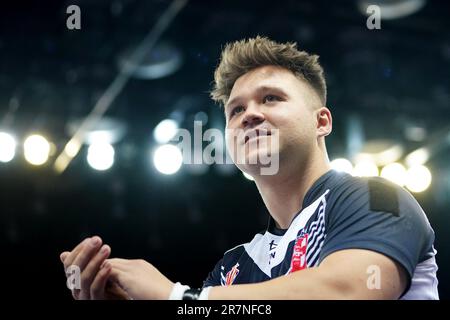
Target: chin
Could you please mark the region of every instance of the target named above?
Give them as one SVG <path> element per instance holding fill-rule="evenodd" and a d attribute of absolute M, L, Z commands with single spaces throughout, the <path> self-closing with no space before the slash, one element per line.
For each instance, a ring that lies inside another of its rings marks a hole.
<path fill-rule="evenodd" d="M 241 170 L 249 174 L 254 175 L 261 175 L 261 169 L 264 168 L 271 167 L 275 161 L 279 163 L 278 153 L 274 154 L 268 150 L 264 148 L 264 149 L 257 150 L 249 152 L 246 152 L 245 156 L 240 157 L 238 164 L 235 160 L 236 166 Z"/>
<path fill-rule="evenodd" d="M 259 176 L 261 172 L 261 166 L 259 165 L 252 165 L 246 164 L 244 165 L 242 164 L 237 167 L 242 171 L 254 177 L 257 176 Z"/>
<path fill-rule="evenodd" d="M 262 162 L 269 157 L 270 157 L 270 151 L 265 148 L 261 149 L 261 148 L 256 149 L 258 150 L 247 151 L 245 155 L 245 159 L 242 161 L 247 165 L 253 166 L 257 165 L 261 165 L 261 161 Z"/>

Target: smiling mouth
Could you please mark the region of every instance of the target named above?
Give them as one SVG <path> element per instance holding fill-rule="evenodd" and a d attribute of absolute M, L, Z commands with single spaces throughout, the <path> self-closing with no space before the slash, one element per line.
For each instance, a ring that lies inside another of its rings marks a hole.
<path fill-rule="evenodd" d="M 251 135 L 246 134 L 244 138 L 244 144 L 245 144 L 250 140 L 256 138 L 258 138 L 262 136 L 271 136 L 271 132 L 268 130 L 263 130 L 257 129 L 253 131 L 252 130 Z"/>

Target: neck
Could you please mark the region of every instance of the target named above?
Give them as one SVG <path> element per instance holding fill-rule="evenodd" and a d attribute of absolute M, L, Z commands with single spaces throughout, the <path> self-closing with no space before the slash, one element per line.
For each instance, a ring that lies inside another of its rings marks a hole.
<path fill-rule="evenodd" d="M 288 164 L 281 166 L 278 174 L 271 176 L 256 176 L 255 180 L 257 187 L 270 214 L 275 221 L 278 228 L 287 229 L 295 216 L 302 208 L 302 204 L 305 196 L 316 180 L 331 169 L 328 161 L 328 157 L 322 152 L 317 152 L 317 155 L 311 157 L 302 164 L 297 163 L 293 165 Z"/>

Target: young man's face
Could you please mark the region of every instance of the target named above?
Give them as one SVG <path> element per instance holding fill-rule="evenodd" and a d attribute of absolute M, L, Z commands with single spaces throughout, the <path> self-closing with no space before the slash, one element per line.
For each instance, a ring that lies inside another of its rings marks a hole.
<path fill-rule="evenodd" d="M 227 146 L 232 159 L 240 169 L 251 174 L 260 174 L 261 163 L 258 159 L 270 157 L 279 160 L 280 166 L 285 161 L 300 161 L 312 151 L 317 139 L 316 129 L 317 125 L 316 112 L 321 103 L 312 88 L 304 81 L 296 77 L 293 73 L 286 69 L 274 66 L 263 66 L 255 69 L 243 75 L 236 80 L 225 108 Z"/>

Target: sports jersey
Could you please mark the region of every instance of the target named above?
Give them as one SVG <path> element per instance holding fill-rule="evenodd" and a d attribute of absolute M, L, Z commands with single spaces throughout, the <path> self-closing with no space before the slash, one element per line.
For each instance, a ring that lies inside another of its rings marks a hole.
<path fill-rule="evenodd" d="M 267 229 L 255 235 L 251 241 L 228 250 L 210 273 L 204 282 L 202 287 L 263 282 L 268 280 L 307 268 L 316 267 L 329 255 L 339 250 L 350 249 L 363 249 L 370 250 L 383 254 L 399 263 L 407 271 L 408 285 L 400 299 L 438 299 L 436 251 L 433 246 L 434 240 L 434 232 L 423 210 L 411 194 L 404 189 L 382 178 L 360 178 L 330 170 L 318 179 L 305 195 L 300 211 L 295 215 L 288 229 L 278 229 L 270 216 Z"/>

